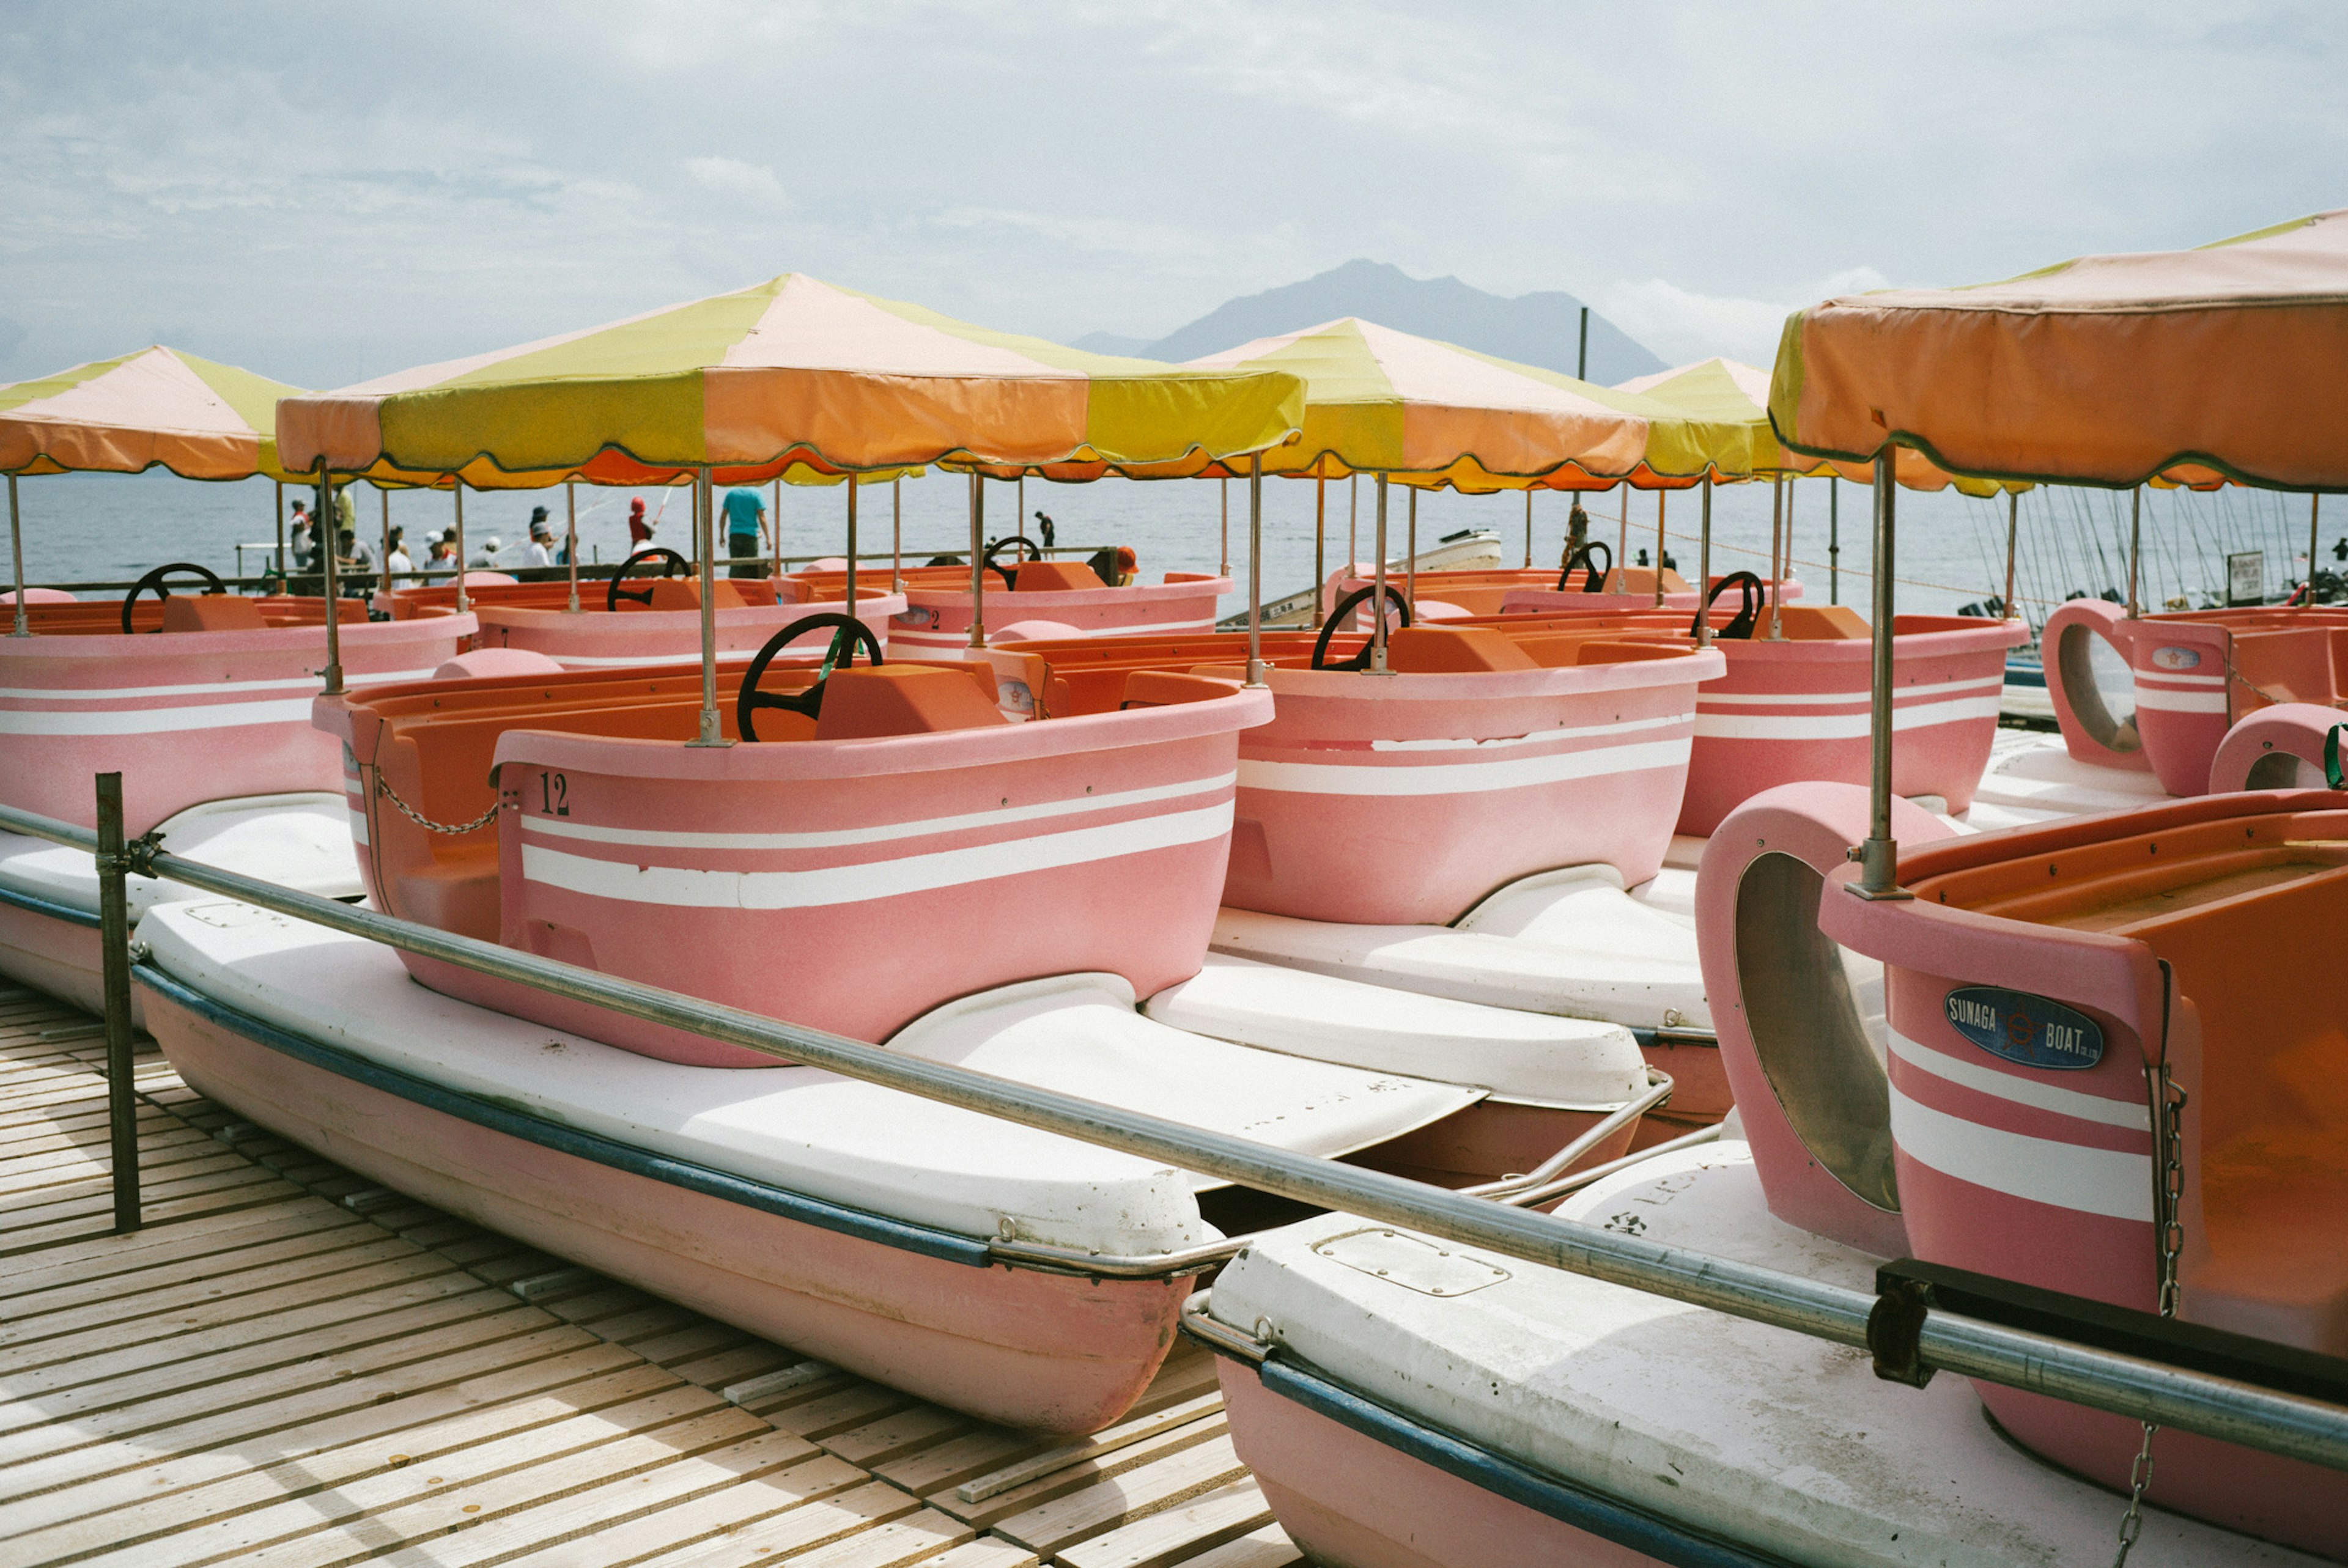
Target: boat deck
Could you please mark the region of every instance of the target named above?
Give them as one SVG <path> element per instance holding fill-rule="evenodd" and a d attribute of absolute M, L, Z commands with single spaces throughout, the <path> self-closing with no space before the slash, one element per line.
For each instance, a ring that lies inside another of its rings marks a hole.
<path fill-rule="evenodd" d="M 1209 1357 L 1185 1344 L 1123 1424 L 1080 1442 L 990 1427 L 837 1370 L 387 1192 L 233 1118 L 188 1088 L 144 1038 L 136 1063 L 145 1229 L 112 1235 L 104 1047 L 97 1020 L 0 983 L 0 1566 L 65 1563 L 172 1568 L 255 1558 L 305 1568 L 382 1559 L 407 1564 L 683 1568 L 788 1563 L 831 1568 L 1278 1568 L 1301 1561 L 1231 1450 Z"/>

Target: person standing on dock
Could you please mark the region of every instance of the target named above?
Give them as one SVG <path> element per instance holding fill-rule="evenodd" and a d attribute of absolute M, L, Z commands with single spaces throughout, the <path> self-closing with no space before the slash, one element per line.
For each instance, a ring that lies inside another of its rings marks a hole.
<path fill-rule="evenodd" d="M 734 579 L 754 579 L 766 577 L 767 569 L 758 558 L 765 554 L 767 523 L 764 500 L 756 489 L 737 487 L 728 491 L 723 504 L 728 552 L 734 562 L 727 574 Z"/>
<path fill-rule="evenodd" d="M 404 540 L 404 528 L 395 527 L 389 535 L 389 547 L 386 561 L 386 571 L 395 574 L 411 573 L 415 569 L 412 560 L 405 550 Z"/>
<path fill-rule="evenodd" d="M 292 562 L 297 572 L 310 569 L 314 530 L 309 512 L 304 501 L 296 498 L 292 507 L 292 525 L 289 542 Z"/>
<path fill-rule="evenodd" d="M 656 522 L 647 518 L 645 506 L 643 497 L 631 497 L 628 521 L 629 532 L 629 551 L 633 554 L 651 545 Z"/>
<path fill-rule="evenodd" d="M 524 568 L 550 567 L 555 564 L 551 551 L 552 535 L 547 508 L 541 506 L 534 508 L 529 525 L 529 537 L 522 561 Z"/>

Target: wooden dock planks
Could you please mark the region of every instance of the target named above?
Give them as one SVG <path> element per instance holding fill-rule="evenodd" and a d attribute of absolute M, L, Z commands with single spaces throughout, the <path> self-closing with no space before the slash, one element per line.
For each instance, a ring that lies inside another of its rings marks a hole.
<path fill-rule="evenodd" d="M 0 982 L 0 1567 L 191 1568 L 247 1560 L 323 1568 L 355 1563 L 514 1568 L 1280 1568 L 1301 1562 L 1230 1447 L 1209 1358 L 1183 1346 L 1121 1424 L 1079 1442 L 994 1427 L 864 1380 L 394 1194 L 228 1114 L 189 1090 L 145 1040 L 136 1061 L 145 1229 L 112 1235 L 102 1036 L 88 1015 Z"/>

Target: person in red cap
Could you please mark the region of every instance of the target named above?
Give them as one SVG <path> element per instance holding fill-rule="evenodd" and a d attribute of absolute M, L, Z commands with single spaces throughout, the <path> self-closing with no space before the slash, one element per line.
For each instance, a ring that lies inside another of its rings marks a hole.
<path fill-rule="evenodd" d="M 633 497 L 630 504 L 629 523 L 630 550 L 632 554 L 651 543 L 654 523 L 646 518 L 644 502 L 642 497 Z"/>

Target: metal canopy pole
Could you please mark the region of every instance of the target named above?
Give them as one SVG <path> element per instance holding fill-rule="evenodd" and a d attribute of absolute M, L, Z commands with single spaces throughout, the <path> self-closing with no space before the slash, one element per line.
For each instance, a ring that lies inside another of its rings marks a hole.
<path fill-rule="evenodd" d="M 15 588 L 12 636 L 30 636 L 22 559 L 20 520 L 16 474 L 11 473 L 7 477 L 12 560 Z"/>
<path fill-rule="evenodd" d="M 2130 543 L 2126 613 L 2127 618 L 2132 620 L 2139 617 L 2138 590 L 2138 578 L 2140 553 L 2141 487 L 2134 487 L 2131 491 Z"/>
<path fill-rule="evenodd" d="M 1772 528 L 1770 570 L 1770 621 L 1769 641 L 1783 641 L 1781 615 L 1782 584 L 1785 570 L 1783 558 L 1790 553 L 1789 543 L 1782 542 L 1785 528 L 1784 486 L 1782 472 L 1772 472 Z"/>
<path fill-rule="evenodd" d="M 1895 486 L 1893 448 L 1887 445 L 1877 457 L 1874 476 L 1875 532 L 1871 566 L 1873 614 L 1871 632 L 1872 671 L 1870 724 L 1870 831 L 1859 854 L 1862 876 L 1849 890 L 1869 899 L 1906 898 L 1911 896 L 1896 884 L 1897 845 L 1891 835 L 1892 728 Z"/>
<path fill-rule="evenodd" d="M 1413 615 L 1416 615 L 1416 533 L 1418 489 L 1416 486 L 1408 487 L 1406 533 L 1405 601 Z"/>
<path fill-rule="evenodd" d="M 1369 671 L 1380 675 L 1387 671 L 1385 628 L 1388 475 L 1382 470 L 1376 475 L 1375 506 L 1375 566 L 1374 590 L 1369 601 L 1373 615 Z"/>
<path fill-rule="evenodd" d="M 281 590 L 288 568 L 286 542 L 285 538 L 283 484 L 283 480 L 273 480 L 275 497 L 275 523 L 277 569 L 281 581 Z M 13 493 L 12 489 L 12 518 L 13 515 Z"/>
<path fill-rule="evenodd" d="M 1262 522 L 1261 455 L 1251 455 L 1249 480 L 1249 595 L 1246 684 L 1251 687 L 1262 687 L 1264 668 L 1261 653 Z"/>
<path fill-rule="evenodd" d="M 1702 483 L 1700 510 L 1699 579 L 1699 610 L 1696 620 L 1696 640 L 1699 647 L 1709 647 L 1712 641 L 1712 630 L 1709 623 L 1709 606 L 1704 597 L 1710 592 L 1711 572 L 1713 479 L 1708 470 Z"/>
<path fill-rule="evenodd" d="M 1630 483 L 1625 479 L 1617 483 L 1620 495 L 1620 512 L 1618 543 L 1614 558 L 1614 569 L 1620 576 L 1620 586 L 1627 590 L 1628 587 L 1627 517 Z"/>
<path fill-rule="evenodd" d="M 391 528 L 388 512 L 389 489 L 379 487 L 378 490 L 381 514 L 382 550 L 380 564 L 380 576 L 383 590 L 387 593 L 394 588 L 389 562 L 391 553 Z"/>
<path fill-rule="evenodd" d="M 1220 525 L 1220 561 L 1218 576 L 1228 579 L 1231 574 L 1229 542 L 1229 477 L 1227 474 L 1220 479 L 1221 520 Z"/>
<path fill-rule="evenodd" d="M 1525 538 L 1523 564 L 1525 569 L 1529 569 L 1532 555 L 1533 526 L 1533 487 L 1529 483 L 1525 491 L 1525 518 L 1524 521 Z"/>
<path fill-rule="evenodd" d="M 901 568 L 901 475 L 891 479 L 892 497 L 892 566 L 891 592 L 902 592 Z M 779 516 L 778 512 L 777 524 L 778 551 L 779 556 Z"/>
<path fill-rule="evenodd" d="M 972 620 L 967 646 L 974 651 L 984 648 L 983 538 L 983 476 L 974 469 L 970 474 L 969 517 Z"/>
<path fill-rule="evenodd" d="M 720 746 L 731 743 L 724 738 L 716 705 L 716 651 L 714 560 L 714 498 L 710 468 L 705 465 L 697 469 L 695 481 L 695 539 L 698 560 L 702 692 L 702 704 L 695 746 Z"/>
<path fill-rule="evenodd" d="M 1358 485 L 1359 476 L 1357 472 L 1349 476 L 1349 521 L 1348 575 L 1358 566 Z"/>
<path fill-rule="evenodd" d="M 778 602 L 780 599 L 779 579 L 782 574 L 782 559 L 780 514 L 781 478 L 778 475 L 772 482 L 772 497 L 770 511 L 770 548 L 773 580 L 777 583 Z"/>
<path fill-rule="evenodd" d="M 2316 601 L 2315 579 L 2320 516 L 2321 492 L 2311 492 L 2311 506 L 2307 582 L 2307 603 L 2312 606 Z"/>
<path fill-rule="evenodd" d="M 136 1231 L 141 1225 L 131 1013 L 130 930 L 127 883 L 129 866 L 124 824 L 120 773 L 112 771 L 95 776 L 98 844 L 96 864 L 99 880 L 104 1035 L 106 1050 L 114 1229 L 117 1235 Z"/>
<path fill-rule="evenodd" d="M 323 456 L 318 463 L 316 492 L 325 531 L 319 535 L 324 602 L 327 662 L 324 674 L 323 694 L 333 696 L 344 692 L 343 671 L 339 656 L 339 607 L 336 560 L 339 540 L 339 522 L 335 513 L 330 476 Z"/>
<path fill-rule="evenodd" d="M 1663 573 L 1666 534 L 1666 499 L 1668 492 L 1660 488 L 1656 492 L 1658 500 L 1657 541 L 1653 579 L 1654 583 L 1654 609 L 1662 609 L 1664 599 L 1664 592 Z"/>
<path fill-rule="evenodd" d="M 2014 604 L 2014 590 L 2019 491 L 2008 490 L 2009 519 L 2004 591 L 2003 600 L 2003 618 L 2008 620 L 2018 619 Z"/>
<path fill-rule="evenodd" d="M 452 475 L 454 507 L 455 549 L 454 566 L 456 569 L 455 590 L 455 604 L 458 613 L 462 614 L 469 609 L 466 585 L 466 546 L 462 499 L 465 488 L 461 475 Z"/>
<path fill-rule="evenodd" d="M 579 571 L 577 552 L 575 483 L 565 481 L 567 509 L 565 556 L 568 568 L 568 592 L 567 613 L 579 613 L 581 610 L 579 596 Z"/>
<path fill-rule="evenodd" d="M 847 477 L 847 568 L 845 586 L 845 612 L 852 618 L 855 614 L 858 599 L 858 538 L 860 476 L 852 472 Z"/>
<path fill-rule="evenodd" d="M 1831 475 L 1829 478 L 1829 604 L 1838 604 L 1838 559 L 1839 555 L 1838 523 L 1839 475 Z"/>
<path fill-rule="evenodd" d="M 1316 594 L 1326 577 L 1325 563 L 1325 476 L 1315 474 L 1315 487 L 1314 573 L 1313 581 Z"/>

